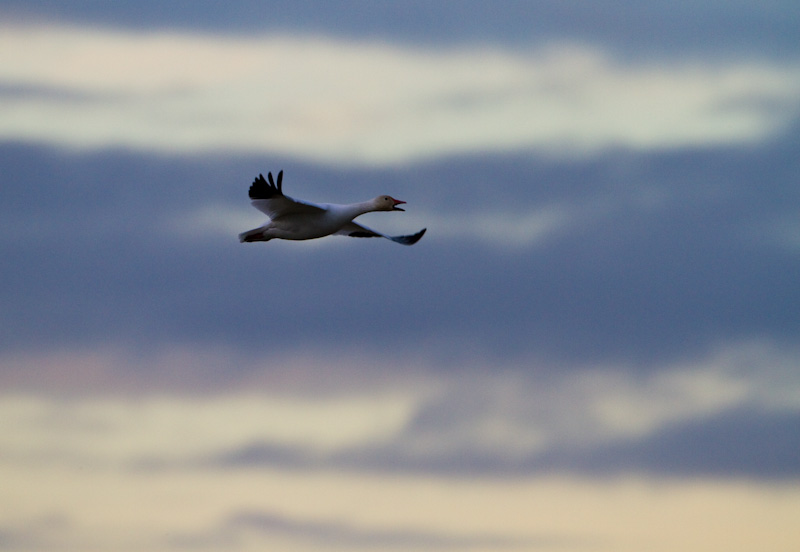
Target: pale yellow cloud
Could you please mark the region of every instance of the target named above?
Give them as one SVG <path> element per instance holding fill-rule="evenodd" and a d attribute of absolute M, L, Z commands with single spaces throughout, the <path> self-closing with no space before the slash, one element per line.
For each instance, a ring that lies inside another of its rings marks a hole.
<path fill-rule="evenodd" d="M 793 552 L 800 543 L 795 526 L 800 508 L 800 487 L 795 483 L 772 484 L 725 481 L 625 478 L 606 480 L 557 476 L 537 477 L 471 478 L 368 474 L 297 470 L 245 469 L 230 471 L 195 469 L 137 472 L 28 464 L 9 466 L 0 461 L 0 480 L 4 498 L 0 505 L 5 550 L 17 551 L 49 548 L 164 551 L 183 550 L 190 545 L 200 549 L 242 551 L 273 549 L 313 552 L 338 547 L 349 550 L 430 550 L 439 546 L 484 551 L 510 550 L 579 551 L 600 549 L 620 551 L 749 552 L 760 548 L 778 552 Z M 259 517 L 283 522 L 258 524 Z M 235 522 L 247 517 L 255 523 Z"/>
<path fill-rule="evenodd" d="M 117 397 L 50 400 L 32 396 L 6 396 L 0 404 L 0 416 L 9 423 L 0 437 L 0 451 L 18 458 L 36 461 L 62 457 L 72 461 L 115 465 L 148 461 L 165 462 L 188 462 L 204 460 L 259 444 L 290 448 L 300 447 L 307 454 L 329 454 L 345 449 L 379 445 L 404 428 L 415 407 L 411 398 L 387 395 L 326 398 L 287 398 L 267 395 L 258 396 L 219 396 L 202 398 L 144 397 L 125 400 Z"/>
<path fill-rule="evenodd" d="M 147 150 L 196 153 L 211 150 L 278 153 L 321 162 L 347 164 L 388 164 L 465 152 L 528 149 L 563 155 L 582 155 L 609 147 L 654 148 L 757 141 L 780 130 L 800 106 L 800 67 L 747 61 L 627 64 L 593 48 L 559 45 L 527 52 L 487 48 L 436 50 L 314 37 L 265 36 L 250 38 L 219 35 L 127 32 L 69 27 L 4 27 L 0 33 L 0 83 L 5 92 L 0 108 L 0 137 L 80 148 L 127 147 Z"/>

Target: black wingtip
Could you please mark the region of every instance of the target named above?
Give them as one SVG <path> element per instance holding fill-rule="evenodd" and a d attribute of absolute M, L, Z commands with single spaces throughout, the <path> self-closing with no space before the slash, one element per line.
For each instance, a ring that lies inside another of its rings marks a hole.
<path fill-rule="evenodd" d="M 418 242 L 423 236 L 428 228 L 424 228 L 419 232 L 412 235 L 391 237 L 392 240 L 403 245 L 412 245 Z"/>
<path fill-rule="evenodd" d="M 279 172 L 277 186 L 276 185 L 271 172 L 268 173 L 268 177 L 269 183 L 264 179 L 263 174 L 259 173 L 258 177 L 253 182 L 249 190 L 249 197 L 252 199 L 269 199 L 273 197 L 283 195 L 281 187 L 283 170 Z"/>

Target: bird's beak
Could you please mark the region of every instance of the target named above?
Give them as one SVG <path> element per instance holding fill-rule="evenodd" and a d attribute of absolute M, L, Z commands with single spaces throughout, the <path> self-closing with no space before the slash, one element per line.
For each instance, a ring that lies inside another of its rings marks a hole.
<path fill-rule="evenodd" d="M 407 202 L 401 200 L 393 199 L 394 203 L 392 210 L 399 211 L 403 211 L 405 210 L 396 206 L 400 204 L 404 204 Z"/>

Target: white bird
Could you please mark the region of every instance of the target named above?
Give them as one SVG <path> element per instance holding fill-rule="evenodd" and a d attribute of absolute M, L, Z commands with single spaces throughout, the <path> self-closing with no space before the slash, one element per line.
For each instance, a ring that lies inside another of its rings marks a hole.
<path fill-rule="evenodd" d="M 344 205 L 332 204 L 317 204 L 296 200 L 283 194 L 282 189 L 282 181 L 283 171 L 279 171 L 276 183 L 273 179 L 272 174 L 268 173 L 269 184 L 260 173 L 248 190 L 252 205 L 270 218 L 268 222 L 257 228 L 239 234 L 239 242 L 255 242 L 268 241 L 272 239 L 303 240 L 318 238 L 330 235 L 344 235 L 354 237 L 383 237 L 404 245 L 413 245 L 422 237 L 426 228 L 413 235 L 397 236 L 388 236 L 352 221 L 360 215 L 375 211 L 405 211 L 396 205 L 407 203 L 385 195 L 364 202 Z"/>

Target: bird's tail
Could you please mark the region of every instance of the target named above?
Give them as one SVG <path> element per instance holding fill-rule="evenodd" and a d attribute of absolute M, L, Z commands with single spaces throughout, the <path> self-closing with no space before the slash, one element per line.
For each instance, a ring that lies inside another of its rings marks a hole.
<path fill-rule="evenodd" d="M 246 242 L 257 242 L 268 241 L 273 238 L 264 236 L 264 228 L 256 228 L 239 234 L 239 241 L 243 243 Z"/>

